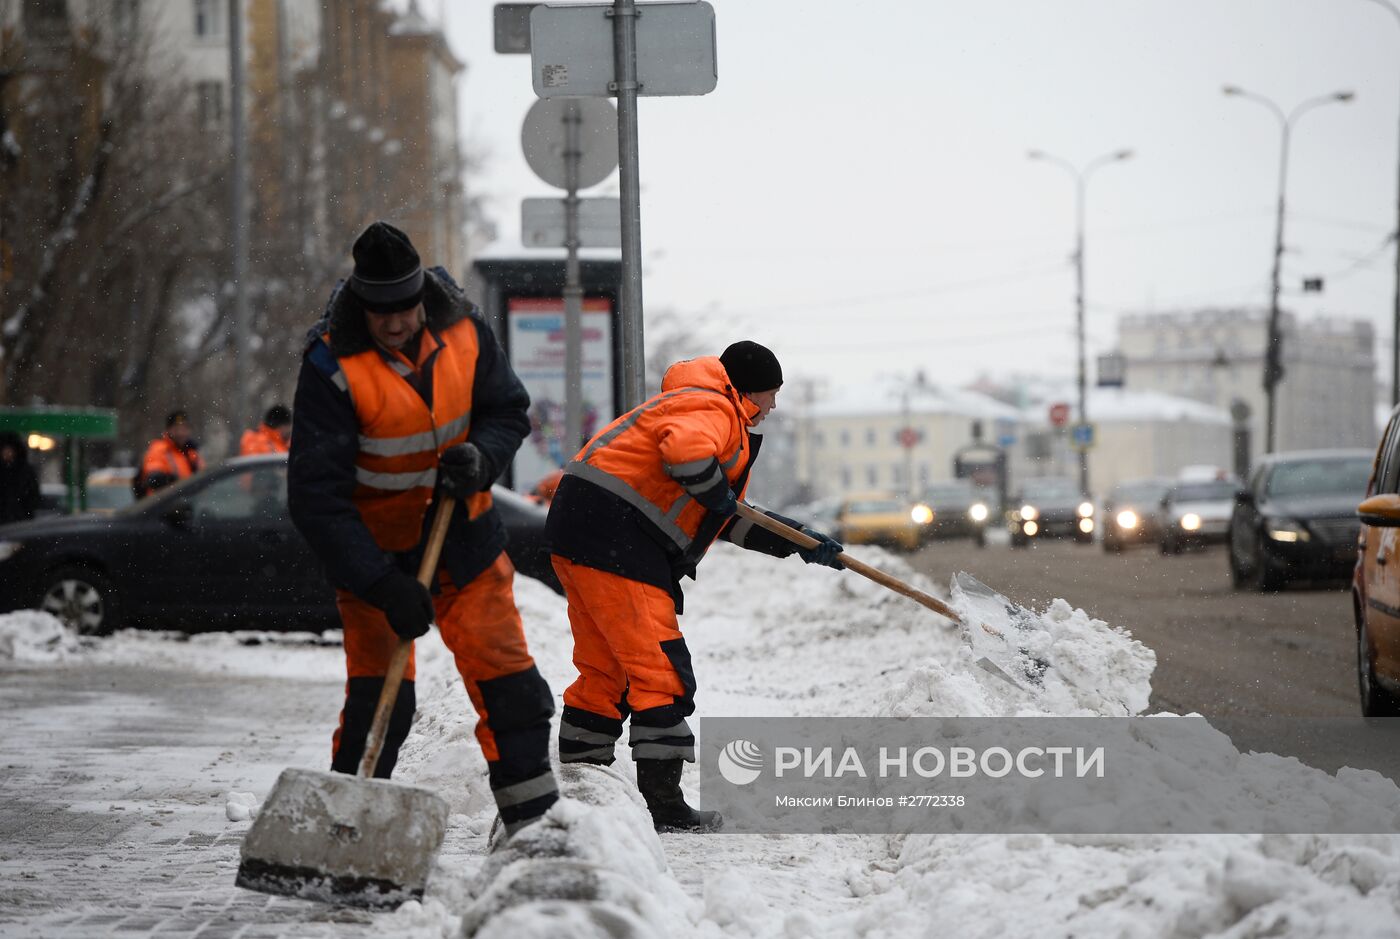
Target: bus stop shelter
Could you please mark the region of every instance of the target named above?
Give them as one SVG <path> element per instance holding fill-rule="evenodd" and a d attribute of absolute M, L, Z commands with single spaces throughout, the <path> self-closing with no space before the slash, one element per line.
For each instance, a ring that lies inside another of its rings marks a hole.
<path fill-rule="evenodd" d="M 29 407 L 0 407 L 0 431 L 14 431 L 26 440 L 34 435 L 55 438 L 63 450 L 63 479 L 66 489 L 65 512 L 84 511 L 87 507 L 86 481 L 87 471 L 84 443 L 88 440 L 111 440 L 117 437 L 117 415 L 114 409 L 86 407 L 80 408 L 57 406 L 33 406 Z"/>

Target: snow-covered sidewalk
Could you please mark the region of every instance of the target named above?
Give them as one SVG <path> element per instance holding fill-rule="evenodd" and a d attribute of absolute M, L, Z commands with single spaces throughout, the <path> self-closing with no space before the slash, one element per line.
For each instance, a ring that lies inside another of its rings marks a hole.
<path fill-rule="evenodd" d="M 283 765 L 321 766 L 340 693 L 341 650 L 306 641 L 242 645 L 237 637 L 217 635 L 184 640 L 130 633 L 83 646 L 29 613 L 0 618 L 0 668 L 13 659 L 0 692 L 11 726 L 6 733 L 0 935 L 99 936 L 122 925 L 171 935 L 200 915 L 228 937 L 341 935 L 454 936 L 480 891 L 486 832 L 494 815 L 468 703 L 446 651 L 435 640 L 420 644 L 419 721 L 404 748 L 398 776 L 440 790 L 454 811 L 449 838 L 424 900 L 388 914 L 346 912 L 247 894 L 231 886 L 244 820 Z M 1380 836 L 695 836 L 662 837 L 667 865 L 655 875 L 681 886 L 665 903 L 670 933 L 703 936 L 1297 936 L 1400 936 L 1400 839 Z M 699 716 L 1123 715 L 1146 707 L 1151 651 L 1062 605 L 1053 611 L 1060 662 L 1045 692 L 1032 697 L 979 669 L 953 629 L 923 609 L 856 576 L 747 554 L 720 545 L 687 595 L 686 631 L 700 685 Z M 516 586 L 533 652 L 557 696 L 573 675 L 563 600 L 523 577 Z M 1317 785 L 1317 771 L 1277 761 L 1277 785 Z M 918 580 L 899 559 L 863 549 L 860 555 L 902 577 Z M 619 747 L 619 773 L 632 775 L 625 747 Z M 1395 787 L 1372 790 L 1384 804 Z"/>

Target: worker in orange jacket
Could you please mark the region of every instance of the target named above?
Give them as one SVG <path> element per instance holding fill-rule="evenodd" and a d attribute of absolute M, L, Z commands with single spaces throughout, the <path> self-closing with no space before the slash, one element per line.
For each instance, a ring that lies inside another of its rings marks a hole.
<path fill-rule="evenodd" d="M 436 624 L 478 717 L 476 732 L 501 820 L 509 834 L 539 818 L 559 796 L 548 753 L 553 695 L 530 655 L 513 592 L 515 570 L 505 550 L 505 528 L 493 505 L 491 488 L 529 432 L 529 397 L 480 311 L 441 267 L 425 269 L 407 235 L 390 224 L 376 221 L 354 242 L 354 273 L 333 292 L 324 318 L 311 330 L 298 379 L 288 469 L 288 505 L 293 522 L 323 563 L 334 586 L 344 634 L 347 674 L 345 701 L 332 739 L 331 770 L 353 774 L 359 765 L 390 660 L 401 640 L 417 640 Z M 389 778 L 411 726 L 416 705 L 414 657 L 411 653 L 375 771 Z M 458 500 L 429 589 L 414 577 L 423 556 L 434 503 L 444 498 Z"/>
<path fill-rule="evenodd" d="M 685 718 L 694 711 L 695 676 L 677 616 L 682 610 L 681 576 L 695 576 L 696 566 L 716 537 L 777 557 L 799 552 L 805 561 L 840 568 L 841 545 L 825 535 L 807 530 L 820 544 L 805 550 L 735 515 L 763 438 L 752 431 L 774 409 L 783 378 L 777 356 L 755 341 L 732 343 L 720 357 L 703 357 L 674 364 L 666 371 L 660 393 L 603 428 L 569 463 L 552 502 L 547 524 L 553 565 L 566 592 L 578 677 L 565 692 L 559 739 L 560 761 L 611 764 L 624 721 L 631 715 L 630 743 L 639 787 L 658 830 L 716 831 L 723 823 L 717 812 L 697 812 L 686 803 L 679 787 L 684 761 L 694 762 L 694 737 Z"/>
<path fill-rule="evenodd" d="M 159 489 L 192 475 L 204 468 L 187 412 L 181 409 L 172 412 L 167 416 L 164 433 L 151 442 L 146 451 L 136 481 L 135 487 L 138 498 L 144 497 Z"/>
<path fill-rule="evenodd" d="M 267 410 L 261 423 L 257 428 L 246 430 L 241 437 L 239 455 L 243 456 L 267 454 L 288 453 L 290 446 L 290 432 L 292 421 L 291 411 L 285 405 L 275 404 Z"/>

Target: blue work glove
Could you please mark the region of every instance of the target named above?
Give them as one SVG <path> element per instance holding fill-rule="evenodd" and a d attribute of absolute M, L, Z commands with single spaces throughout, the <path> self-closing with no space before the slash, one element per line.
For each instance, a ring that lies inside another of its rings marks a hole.
<path fill-rule="evenodd" d="M 804 562 L 810 564 L 820 564 L 838 570 L 845 570 L 845 565 L 837 558 L 843 551 L 843 546 L 829 536 L 817 531 L 803 527 L 802 532 L 818 540 L 818 544 L 811 548 L 799 548 L 797 552 Z"/>
<path fill-rule="evenodd" d="M 476 445 L 469 443 L 461 443 L 447 449 L 441 455 L 439 473 L 441 477 L 443 494 L 451 498 L 465 500 L 487 488 L 495 476 L 494 469 Z"/>
<path fill-rule="evenodd" d="M 696 495 L 696 500 L 709 511 L 723 518 L 728 518 L 737 513 L 737 499 L 733 491 L 727 486 L 717 486 L 702 495 Z"/>

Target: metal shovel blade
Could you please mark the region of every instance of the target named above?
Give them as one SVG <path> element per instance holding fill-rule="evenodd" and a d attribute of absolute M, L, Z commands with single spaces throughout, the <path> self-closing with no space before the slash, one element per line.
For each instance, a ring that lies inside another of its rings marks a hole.
<path fill-rule="evenodd" d="M 243 842 L 236 885 L 261 892 L 373 908 L 393 908 L 407 900 L 422 898 L 429 873 L 446 832 L 448 804 L 433 792 L 380 779 L 367 779 L 340 773 L 287 769 L 280 775 Z"/>
<path fill-rule="evenodd" d="M 1034 693 L 1043 687 L 1043 676 L 1049 664 L 1035 652 L 1044 645 L 1047 631 L 1038 615 L 997 592 L 965 572 L 958 572 L 952 581 L 952 604 L 961 616 L 964 637 L 982 667 L 1023 689 Z"/>

